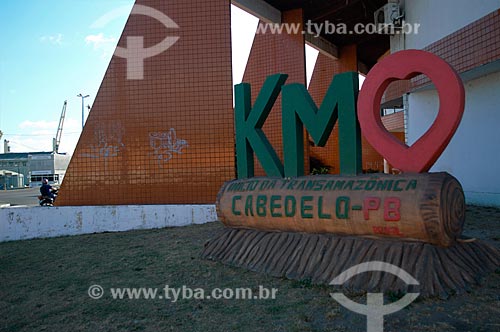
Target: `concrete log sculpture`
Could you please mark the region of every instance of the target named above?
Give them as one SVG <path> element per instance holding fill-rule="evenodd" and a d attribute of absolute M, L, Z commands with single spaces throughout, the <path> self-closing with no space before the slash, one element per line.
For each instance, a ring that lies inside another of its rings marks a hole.
<path fill-rule="evenodd" d="M 421 241 L 446 247 L 452 245 L 461 234 L 465 217 L 465 201 L 461 185 L 455 178 L 447 173 L 427 173 L 419 174 L 386 175 L 382 174 L 351 177 L 330 175 L 301 177 L 290 179 L 263 177 L 229 181 L 221 188 L 216 201 L 218 217 L 227 227 L 246 228 L 268 231 L 285 231 L 315 233 L 328 233 L 377 237 L 388 237 L 411 241 Z"/>

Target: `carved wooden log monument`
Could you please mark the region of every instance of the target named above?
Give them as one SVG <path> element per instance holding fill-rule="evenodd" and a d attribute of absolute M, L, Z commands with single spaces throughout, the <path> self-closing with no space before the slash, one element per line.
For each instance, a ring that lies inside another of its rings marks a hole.
<path fill-rule="evenodd" d="M 460 293 L 479 283 L 481 278 L 500 266 L 500 251 L 486 242 L 461 238 L 465 217 L 465 197 L 459 181 L 448 173 L 427 173 L 451 139 L 461 120 L 465 97 L 463 86 L 456 72 L 441 59 L 427 52 L 411 50 L 398 52 L 383 59 L 368 74 L 356 104 L 357 73 L 348 73 L 335 76 L 320 109 L 316 108 L 303 86 L 295 84 L 282 86 L 287 75 L 277 74 L 267 79 L 252 109 L 249 100 L 249 86 L 242 84 L 235 87 L 235 107 L 238 179 L 226 182 L 221 188 L 216 201 L 218 218 L 226 226 L 220 235 L 206 243 L 202 256 L 279 277 L 310 280 L 315 283 L 328 284 L 348 269 L 367 262 L 389 263 L 404 270 L 418 281 L 420 295 L 447 297 L 451 292 Z M 381 96 L 391 81 L 412 78 L 417 73 L 426 74 L 436 86 L 440 99 L 440 109 L 435 121 L 428 131 L 410 147 L 394 139 L 383 127 L 379 113 Z M 340 175 L 303 176 L 304 124 L 315 144 L 324 145 L 338 117 L 339 123 Z M 360 273 L 342 285 L 356 291 L 407 292 L 411 286 L 389 273 Z M 284 166 L 280 162 L 261 129 L 280 88 L 283 95 Z M 364 136 L 382 156 L 404 173 L 399 175 L 377 174 L 361 174 L 360 166 L 361 148 L 358 121 Z M 254 152 L 267 173 L 268 177 L 253 177 Z"/>
<path fill-rule="evenodd" d="M 453 245 L 461 232 L 465 218 L 465 203 L 463 191 L 458 181 L 447 173 L 428 173 L 422 174 L 385 175 L 345 177 L 330 175 L 301 177 L 288 180 L 275 178 L 257 178 L 229 181 L 220 190 L 216 203 L 219 220 L 229 227 L 257 229 L 267 231 L 284 231 L 314 233 L 331 233 L 347 235 L 390 237 L 408 241 L 422 241 L 442 246 Z"/>

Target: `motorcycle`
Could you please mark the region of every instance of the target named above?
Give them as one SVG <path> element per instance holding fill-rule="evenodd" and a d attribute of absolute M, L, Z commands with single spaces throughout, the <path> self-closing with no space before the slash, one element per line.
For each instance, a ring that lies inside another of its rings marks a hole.
<path fill-rule="evenodd" d="M 56 198 L 57 198 L 58 191 L 57 189 L 53 189 L 52 192 L 54 195 L 54 197 L 53 197 L 38 195 L 39 203 L 40 206 L 53 206 Z"/>

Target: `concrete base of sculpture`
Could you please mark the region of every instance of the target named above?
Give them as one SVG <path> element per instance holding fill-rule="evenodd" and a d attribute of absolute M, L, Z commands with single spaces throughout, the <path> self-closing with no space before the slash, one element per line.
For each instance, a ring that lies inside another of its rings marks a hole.
<path fill-rule="evenodd" d="M 341 273 L 351 267 L 364 262 L 373 261 L 382 261 L 400 267 L 410 274 L 419 282 L 419 286 L 407 285 L 395 275 L 382 272 L 363 273 L 352 278 L 344 284 L 344 288 L 354 291 L 405 293 L 411 291 L 419 292 L 424 297 L 438 296 L 444 298 L 456 293 L 462 293 L 479 284 L 482 278 L 500 267 L 500 251 L 484 242 L 476 240 L 458 242 L 454 245 L 446 248 L 426 243 L 398 241 L 389 239 L 377 239 L 329 234 L 311 234 L 291 232 L 274 232 L 232 228 L 226 227 L 219 236 L 207 242 L 201 257 L 275 276 L 298 280 L 309 280 L 315 284 L 328 284 Z"/>
<path fill-rule="evenodd" d="M 151 229 L 167 227 L 184 226 L 194 224 L 201 224 L 217 220 L 215 205 L 119 205 L 107 206 L 97 206 L 31 207 L 10 207 L 0 209 L 0 242 L 40 238 L 98 233 L 127 231 L 137 229 Z"/>

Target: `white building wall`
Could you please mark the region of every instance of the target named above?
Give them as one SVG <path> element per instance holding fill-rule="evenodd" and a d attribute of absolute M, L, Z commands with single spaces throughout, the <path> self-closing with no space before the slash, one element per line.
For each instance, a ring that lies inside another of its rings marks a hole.
<path fill-rule="evenodd" d="M 500 0 L 406 0 L 403 4 L 405 12 L 405 21 L 409 23 L 416 23 L 420 24 L 418 34 L 406 34 L 405 49 L 421 49 L 438 40 L 475 21 L 500 8 Z"/>
<path fill-rule="evenodd" d="M 463 186 L 468 204 L 491 205 L 500 206 L 500 151 L 497 146 L 500 141 L 500 73 L 498 72 L 465 83 L 466 103 L 462 121 L 455 135 L 449 145 L 430 171 L 446 171 L 456 177 Z M 412 93 L 409 95 L 408 144 L 413 144 L 430 126 L 436 117 L 439 105 L 439 100 L 436 89 Z"/>
<path fill-rule="evenodd" d="M 496 146 L 500 140 L 500 82 L 500 72 L 494 72 L 464 83 L 466 95 L 466 103 L 464 115 L 461 124 L 449 145 L 430 171 L 446 171 L 458 178 L 464 189 L 467 203 L 472 204 L 500 206 L 500 154 Z M 409 23 L 420 23 L 418 34 L 405 35 L 404 41 L 391 39 L 391 49 L 421 49 L 476 21 L 500 8 L 500 0 L 407 0 L 402 2 L 405 12 L 405 21 Z M 439 99 L 435 89 L 413 92 L 409 94 L 408 133 L 408 145 L 412 144 L 428 129 L 435 118 L 439 107 Z M 467 47 L 467 45 L 457 45 L 457 47 Z"/>

